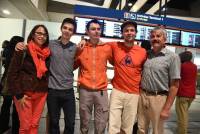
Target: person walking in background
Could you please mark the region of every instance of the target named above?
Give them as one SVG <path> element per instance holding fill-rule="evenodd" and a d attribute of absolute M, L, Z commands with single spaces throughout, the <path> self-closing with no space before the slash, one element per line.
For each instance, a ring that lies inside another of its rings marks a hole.
<path fill-rule="evenodd" d="M 177 134 L 187 134 L 188 122 L 188 112 L 191 104 L 195 98 L 196 92 L 197 73 L 197 66 L 191 61 L 193 56 L 192 57 L 192 53 L 190 51 L 186 51 L 179 54 L 181 62 L 181 77 L 178 91 L 176 99 L 175 107 L 177 116 Z"/>
<path fill-rule="evenodd" d="M 80 128 L 81 134 L 88 134 L 89 128 L 89 124 L 92 114 L 93 108 L 94 106 L 94 126 L 95 130 L 94 133 L 97 134 L 104 134 L 105 130 L 108 120 L 108 110 L 109 108 L 108 103 L 108 99 L 107 86 L 108 82 L 106 74 L 107 66 L 107 61 L 111 59 L 112 55 L 111 47 L 109 45 L 105 45 L 100 41 L 101 31 L 101 25 L 99 21 L 95 19 L 94 19 L 90 21 L 89 21 L 86 26 L 86 32 L 89 37 L 89 39 L 84 46 L 81 51 L 80 50 L 77 54 L 75 62 L 75 68 L 79 67 L 80 72 L 78 80 L 80 88 L 79 91 L 80 101 L 79 99 L 80 105 L 79 110 L 80 116 Z"/>
<path fill-rule="evenodd" d="M 149 40 L 142 40 L 141 45 L 141 47 L 145 49 L 147 51 L 151 50 L 151 44 Z"/>
<path fill-rule="evenodd" d="M 5 58 L 5 53 L 7 53 L 8 49 L 7 45 L 8 47 L 9 45 L 9 41 L 8 40 L 4 40 L 2 44 L 2 49 L 0 55 L 1 56 L 0 63 L 1 66 L 4 67 L 5 70 L 5 62 L 6 56 Z M 5 71 L 4 71 L 2 76 L 2 69 L 1 67 L 0 74 L 1 72 L 0 86 L 0 96 L 1 94 L 3 89 L 4 80 L 5 76 Z M 1 100 L 1 95 L 0 97 Z"/>
<path fill-rule="evenodd" d="M 31 31 L 29 35 L 27 40 L 28 44 L 26 52 L 22 51 L 15 51 L 8 70 L 8 74 L 7 79 L 8 89 L 14 97 L 14 101 L 18 114 L 20 122 L 20 126 L 19 133 L 22 134 L 38 134 L 39 123 L 43 110 L 46 100 L 47 95 L 48 83 L 47 71 L 48 71 L 46 63 L 48 58 L 50 54 L 50 49 L 48 48 L 49 40 L 49 35 L 47 29 L 44 25 L 36 25 Z M 25 52 L 25 57 L 24 55 Z"/>
<path fill-rule="evenodd" d="M 13 56 L 14 50 L 15 52 L 15 47 L 18 42 L 23 42 L 24 40 L 24 38 L 19 36 L 13 36 L 10 40 L 8 44 L 8 45 L 5 46 L 2 56 L 4 57 L 3 65 L 5 69 L 2 79 L 3 87 L 2 93 L 3 97 L 3 103 L 1 108 L 0 121 L 0 133 L 2 133 L 9 129 L 10 116 L 10 112 L 12 103 L 12 96 L 9 92 L 7 86 L 7 75 L 9 66 L 11 59 Z M 14 106 L 14 102 L 13 104 L 12 117 L 12 134 L 18 134 L 19 132 L 19 120 L 15 105 Z"/>
<path fill-rule="evenodd" d="M 144 63 L 141 82 L 141 92 L 139 100 L 138 113 L 138 134 L 147 134 L 148 132 L 150 121 L 153 129 L 153 134 L 164 134 L 164 120 L 168 119 L 170 115 L 170 111 L 178 89 L 180 77 L 180 61 L 179 56 L 167 49 L 166 48 L 165 44 L 167 37 L 166 30 L 160 27 L 156 27 L 151 31 L 150 36 L 150 41 L 153 49 L 148 52 L 148 56 L 146 62 Z"/>
<path fill-rule="evenodd" d="M 1 58 L 1 62 L 2 68 L 3 66 L 5 70 L 4 71 L 3 75 L 1 76 L 0 89 L 0 93 L 3 97 L 3 100 L 1 108 L 0 119 L 0 124 L 3 124 L 1 125 L 0 126 L 0 134 L 5 132 L 9 129 L 10 129 L 9 123 L 10 119 L 10 107 L 12 103 L 12 97 L 10 96 L 11 97 L 6 97 L 6 96 L 2 94 L 2 90 L 4 90 L 5 84 L 5 77 L 7 73 L 6 74 L 6 70 L 7 70 L 5 65 L 6 61 L 6 57 L 8 54 L 10 43 L 8 40 L 4 40 L 6 41 L 3 41 L 2 45 Z M 0 98 L 1 100 L 1 96 Z"/>
<path fill-rule="evenodd" d="M 0 65 L 1 63 L 2 67 L 4 67 L 5 70 L 5 57 L 6 59 L 5 54 L 6 54 L 8 50 L 9 42 L 8 40 L 4 40 L 2 44 L 2 49 L 0 55 L 1 53 L 1 60 Z M 4 80 L 5 74 L 4 75 L 5 71 L 4 71 L 3 75 L 1 74 L 0 89 L 0 96 L 1 94 L 1 93 L 3 89 Z M 1 68 L 1 72 L 2 74 L 2 70 Z"/>

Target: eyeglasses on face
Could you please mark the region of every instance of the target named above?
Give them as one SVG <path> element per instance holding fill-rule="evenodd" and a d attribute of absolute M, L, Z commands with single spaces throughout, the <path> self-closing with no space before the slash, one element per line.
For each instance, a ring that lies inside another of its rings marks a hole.
<path fill-rule="evenodd" d="M 47 34 L 45 33 L 39 32 L 35 32 L 35 35 L 40 36 L 47 37 Z"/>

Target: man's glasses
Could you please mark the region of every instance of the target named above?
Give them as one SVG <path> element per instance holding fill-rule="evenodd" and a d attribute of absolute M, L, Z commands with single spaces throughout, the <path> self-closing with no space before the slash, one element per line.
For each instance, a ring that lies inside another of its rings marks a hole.
<path fill-rule="evenodd" d="M 40 36 L 47 37 L 47 34 L 45 33 L 39 32 L 35 32 L 35 35 Z"/>

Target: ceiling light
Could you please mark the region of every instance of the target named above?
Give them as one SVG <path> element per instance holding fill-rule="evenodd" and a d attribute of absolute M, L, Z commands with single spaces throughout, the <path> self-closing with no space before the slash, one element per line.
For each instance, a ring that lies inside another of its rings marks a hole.
<path fill-rule="evenodd" d="M 168 9 L 166 8 L 162 8 L 162 11 L 166 11 Z"/>
<path fill-rule="evenodd" d="M 133 5 L 130 1 L 128 4 L 129 8 L 130 7 Z"/>
<path fill-rule="evenodd" d="M 2 12 L 7 15 L 10 15 L 10 11 L 6 9 L 3 9 Z"/>

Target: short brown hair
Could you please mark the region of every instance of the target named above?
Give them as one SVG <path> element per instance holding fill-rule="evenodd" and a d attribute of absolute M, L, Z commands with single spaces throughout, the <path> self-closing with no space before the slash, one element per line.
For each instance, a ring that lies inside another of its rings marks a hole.
<path fill-rule="evenodd" d="M 65 23 L 68 23 L 73 25 L 74 27 L 74 32 L 73 30 L 74 34 L 76 31 L 77 25 L 74 19 L 70 18 L 66 18 L 62 21 L 61 28 L 62 28 Z"/>
<path fill-rule="evenodd" d="M 179 54 L 179 56 L 182 64 L 183 63 L 189 61 L 191 61 L 193 57 L 192 52 L 188 51 L 186 51 Z"/>
<path fill-rule="evenodd" d="M 127 21 L 123 22 L 123 24 L 121 26 L 121 32 L 123 32 L 124 27 L 128 25 L 131 25 L 135 27 L 136 33 L 137 31 L 137 23 L 133 21 Z"/>

